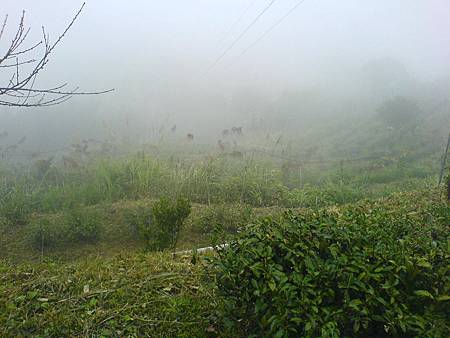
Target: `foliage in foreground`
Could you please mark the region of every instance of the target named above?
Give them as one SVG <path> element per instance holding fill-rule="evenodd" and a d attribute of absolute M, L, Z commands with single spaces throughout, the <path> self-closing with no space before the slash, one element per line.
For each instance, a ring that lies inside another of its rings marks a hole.
<path fill-rule="evenodd" d="M 215 261 L 219 290 L 225 298 L 224 310 L 225 321 L 230 326 L 256 336 L 295 337 L 337 337 L 341 336 L 376 337 L 398 337 L 402 336 L 439 337 L 449 336 L 450 330 L 446 316 L 449 312 L 450 277 L 448 263 L 450 257 L 448 237 L 450 211 L 445 202 L 438 199 L 416 201 L 416 195 L 405 194 L 379 203 L 361 203 L 339 209 L 335 208 L 317 212 L 308 212 L 297 216 L 289 212 L 279 219 L 268 218 L 247 227 L 228 248 L 219 251 L 220 258 Z"/>

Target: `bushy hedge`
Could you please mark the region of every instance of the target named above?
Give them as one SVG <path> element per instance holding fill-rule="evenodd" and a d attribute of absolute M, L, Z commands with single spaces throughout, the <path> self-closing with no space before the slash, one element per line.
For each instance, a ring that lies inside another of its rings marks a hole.
<path fill-rule="evenodd" d="M 219 257 L 216 262 L 218 288 L 225 300 L 223 314 L 225 324 L 236 327 L 246 335 L 280 337 L 338 337 L 342 336 L 363 337 L 440 337 L 449 336 L 449 328 L 445 318 L 450 312 L 449 301 L 450 282 L 449 267 L 448 217 L 437 216 L 433 218 L 434 223 L 426 225 L 414 212 L 406 213 L 400 208 L 396 213 L 381 206 L 360 204 L 350 207 L 295 215 L 289 212 L 279 219 L 267 218 L 248 226 L 228 248 L 219 251 Z M 448 208 L 439 208 L 439 212 L 449 214 Z"/>

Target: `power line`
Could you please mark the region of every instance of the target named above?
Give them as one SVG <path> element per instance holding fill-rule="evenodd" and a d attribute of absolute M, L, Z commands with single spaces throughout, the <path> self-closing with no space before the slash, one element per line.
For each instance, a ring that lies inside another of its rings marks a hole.
<path fill-rule="evenodd" d="M 226 40 L 226 39 L 237 25 L 240 23 L 251 7 L 255 4 L 256 0 L 253 0 L 244 10 L 238 18 L 229 28 L 224 34 L 221 40 L 222 41 Z"/>
<path fill-rule="evenodd" d="M 292 7 L 287 13 L 278 20 L 271 26 L 262 34 L 251 44 L 245 49 L 242 52 L 235 60 L 239 59 L 241 57 L 249 50 L 262 40 L 268 35 L 280 24 L 290 15 L 303 3 L 306 1 L 304 0 L 300 0 L 297 4 Z"/>
<path fill-rule="evenodd" d="M 256 17 L 243 31 L 229 46 L 212 64 L 206 71 L 204 75 L 205 75 L 211 71 L 222 59 L 240 40 L 248 31 L 264 14 L 275 2 L 277 0 L 272 0 Z"/>

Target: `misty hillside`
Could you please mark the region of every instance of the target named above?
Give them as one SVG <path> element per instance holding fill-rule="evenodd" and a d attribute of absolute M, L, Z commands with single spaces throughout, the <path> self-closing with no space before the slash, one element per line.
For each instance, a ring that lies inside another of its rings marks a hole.
<path fill-rule="evenodd" d="M 446 0 L 357 1 L 305 0 L 138 1 L 94 0 L 83 2 L 42 0 L 2 0 L 0 7 L 0 337 L 431 337 L 450 337 L 450 268 L 450 158 L 450 2 Z"/>

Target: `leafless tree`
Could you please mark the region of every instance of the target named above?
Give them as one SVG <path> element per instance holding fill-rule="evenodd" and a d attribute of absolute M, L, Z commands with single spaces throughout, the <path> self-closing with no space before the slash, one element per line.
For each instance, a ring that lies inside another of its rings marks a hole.
<path fill-rule="evenodd" d="M 50 55 L 69 31 L 85 6 L 84 2 L 81 7 L 62 33 L 52 44 L 50 38 L 44 27 L 42 27 L 42 40 L 27 47 L 27 40 L 30 30 L 25 24 L 25 11 L 23 11 L 17 29 L 9 45 L 6 45 L 6 51 L 0 53 L 0 73 L 7 83 L 0 84 L 0 106 L 21 107 L 42 107 L 55 105 L 66 101 L 75 95 L 94 95 L 101 94 L 112 91 L 112 89 L 104 91 L 94 92 L 81 92 L 78 87 L 67 89 L 67 82 L 54 87 L 48 88 L 35 88 L 35 83 L 38 76 L 47 64 L 49 60 Z M 4 35 L 8 20 L 8 15 L 6 15 L 0 27 L 0 48 L 3 44 Z M 37 53 L 39 57 L 34 57 Z"/>

